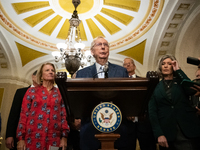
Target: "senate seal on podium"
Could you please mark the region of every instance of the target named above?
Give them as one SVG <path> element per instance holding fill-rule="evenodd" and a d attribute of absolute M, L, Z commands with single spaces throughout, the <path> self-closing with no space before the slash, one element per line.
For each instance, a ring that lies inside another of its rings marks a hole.
<path fill-rule="evenodd" d="M 101 132 L 107 133 L 115 131 L 120 125 L 122 120 L 122 117 L 120 109 L 115 105 L 113 103 L 105 102 L 96 106 L 93 111 L 91 117 L 92 122 L 95 128 Z"/>

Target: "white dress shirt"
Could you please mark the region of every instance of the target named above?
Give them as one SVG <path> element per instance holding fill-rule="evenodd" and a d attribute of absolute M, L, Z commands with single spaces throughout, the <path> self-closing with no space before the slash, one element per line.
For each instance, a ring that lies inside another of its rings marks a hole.
<path fill-rule="evenodd" d="M 104 66 L 103 66 L 96 62 L 95 65 L 96 65 L 96 69 L 98 74 L 98 78 L 104 78 L 105 76 L 105 72 L 103 72 Z M 108 64 L 108 63 L 109 62 L 105 63 Z M 101 72 L 103 73 L 100 73 Z"/>
<path fill-rule="evenodd" d="M 131 78 L 136 78 L 136 74 L 131 75 L 133 76 L 128 76 Z"/>

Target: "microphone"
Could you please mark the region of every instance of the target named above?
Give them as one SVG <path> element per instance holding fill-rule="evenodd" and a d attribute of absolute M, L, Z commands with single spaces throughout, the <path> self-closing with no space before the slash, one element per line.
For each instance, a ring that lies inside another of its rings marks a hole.
<path fill-rule="evenodd" d="M 97 73 L 94 75 L 93 76 L 93 80 L 94 80 L 96 76 L 100 73 L 103 73 L 104 71 L 105 75 L 104 78 L 108 78 L 108 72 L 109 68 L 107 64 L 105 64 L 103 69 L 104 70 Z"/>
<path fill-rule="evenodd" d="M 187 57 L 187 63 L 195 65 L 199 66 L 198 65 L 200 64 L 200 60 L 197 58 L 191 57 Z"/>
<path fill-rule="evenodd" d="M 105 64 L 103 70 L 105 73 L 105 77 L 103 78 L 108 78 L 108 72 L 109 68 L 107 64 Z"/>

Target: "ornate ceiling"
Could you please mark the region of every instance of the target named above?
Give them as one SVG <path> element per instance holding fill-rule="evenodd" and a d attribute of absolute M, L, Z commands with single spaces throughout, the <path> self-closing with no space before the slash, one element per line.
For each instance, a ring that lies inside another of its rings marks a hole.
<path fill-rule="evenodd" d="M 138 75 L 145 76 L 147 71 L 151 70 L 155 70 L 159 57 L 167 53 L 176 54 L 177 43 L 180 39 L 181 31 L 188 25 L 195 20 L 194 16 L 197 16 L 198 12 L 199 0 L 110 0 L 81 0 L 81 4 L 77 8 L 78 14 L 81 21 L 80 27 L 81 37 L 83 42 L 86 46 L 85 50 L 89 50 L 90 44 L 94 38 L 100 35 L 104 36 L 110 42 L 110 54 L 109 61 L 116 64 L 121 65 L 124 58 L 128 56 L 134 59 L 137 67 L 136 71 Z M 2 79 L 7 78 L 14 80 L 29 80 L 31 73 L 41 64 L 48 61 L 54 62 L 54 58 L 51 54 L 52 51 L 58 51 L 55 44 L 62 42 L 66 39 L 69 27 L 69 20 L 73 12 L 74 8 L 71 0 L 1 0 L 0 5 L 0 35 L 1 39 L 0 44 L 0 76 Z M 61 71 L 65 69 L 64 64 L 60 63 L 55 63 L 58 70 Z"/>

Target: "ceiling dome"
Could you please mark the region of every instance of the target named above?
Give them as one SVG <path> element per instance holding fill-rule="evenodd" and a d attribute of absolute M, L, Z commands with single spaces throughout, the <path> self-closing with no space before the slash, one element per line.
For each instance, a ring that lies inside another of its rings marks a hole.
<path fill-rule="evenodd" d="M 91 10 L 94 4 L 94 0 L 81 0 L 81 3 L 78 5 L 81 6 L 77 8 L 78 13 L 81 14 L 85 13 Z M 72 4 L 72 0 L 59 0 L 59 4 L 63 10 L 64 10 L 70 13 L 73 13 L 74 9 L 74 5 Z"/>
<path fill-rule="evenodd" d="M 78 14 L 81 21 L 80 26 L 81 38 L 85 45 L 89 47 L 91 42 L 95 37 L 100 36 L 104 36 L 111 44 L 111 49 L 117 46 L 120 46 L 132 42 L 149 30 L 153 24 L 154 24 L 160 13 L 163 5 L 163 1 L 155 1 L 151 0 L 147 1 L 135 0 L 128 0 L 124 1 L 120 0 L 82 0 L 80 5 L 77 8 Z M 34 40 L 42 42 L 52 45 L 47 48 L 57 49 L 56 48 L 55 44 L 62 41 L 66 39 L 69 27 L 69 19 L 70 19 L 74 9 L 74 7 L 71 0 L 60 0 L 56 1 L 52 0 L 46 1 L 41 1 L 35 0 L 23 2 L 20 0 L 12 0 L 8 7 L 11 9 L 12 15 L 8 14 L 14 24 L 16 24 L 20 30 L 24 32 L 29 36 L 36 39 Z M 6 6 L 5 1 L 1 3 Z"/>

